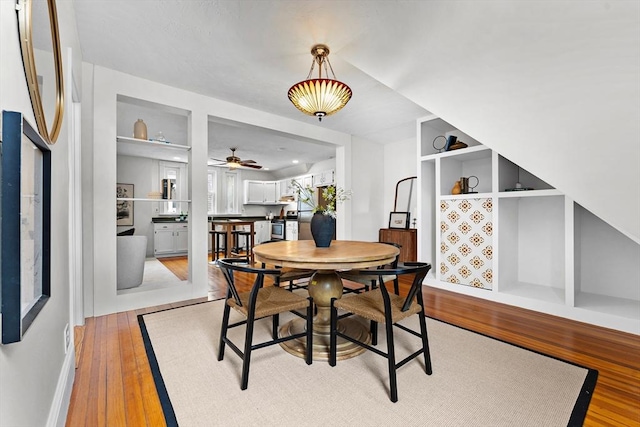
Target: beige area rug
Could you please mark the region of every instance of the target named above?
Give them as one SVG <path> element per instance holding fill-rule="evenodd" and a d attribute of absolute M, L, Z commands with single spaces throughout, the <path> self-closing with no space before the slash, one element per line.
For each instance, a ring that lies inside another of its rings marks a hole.
<path fill-rule="evenodd" d="M 428 318 L 428 328 L 433 368 L 431 377 L 424 374 L 424 361 L 419 358 L 398 369 L 398 403 L 389 401 L 387 360 L 368 351 L 354 358 L 338 362 L 334 369 L 325 361 L 316 361 L 309 367 L 301 359 L 287 353 L 278 345 L 255 351 L 252 356 L 248 390 L 240 390 L 241 359 L 227 346 L 224 361 L 216 361 L 224 300 L 218 300 L 139 316 L 140 325 L 168 425 L 193 426 L 310 426 L 332 425 L 349 426 L 551 426 L 582 425 L 598 373 Z M 418 339 L 396 329 L 396 348 L 399 358 L 419 346 Z M 270 335 L 270 320 L 266 319 L 256 323 L 256 343 Z M 378 348 L 387 349 L 382 327 L 379 336 Z M 243 336 L 244 327 L 229 331 L 237 338 Z M 281 316 L 281 325 L 288 319 Z"/>
<path fill-rule="evenodd" d="M 144 273 L 142 286 L 151 284 L 179 282 L 181 280 L 156 258 L 147 258 L 145 261 Z"/>

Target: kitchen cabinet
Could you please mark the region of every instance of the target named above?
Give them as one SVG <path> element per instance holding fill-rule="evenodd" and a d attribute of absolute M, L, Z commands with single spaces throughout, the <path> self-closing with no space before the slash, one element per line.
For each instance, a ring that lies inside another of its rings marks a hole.
<path fill-rule="evenodd" d="M 399 262 L 413 261 L 413 262 L 417 261 L 417 229 L 392 229 L 386 228 L 379 230 L 379 241 L 382 242 L 394 243 L 401 246 L 399 258 Z"/>
<path fill-rule="evenodd" d="M 186 253 L 188 250 L 188 223 L 168 223 L 154 223 L 154 254 L 156 257 L 177 255 Z"/>
<path fill-rule="evenodd" d="M 334 170 L 326 170 L 328 171 L 323 171 L 312 175 L 312 186 L 317 187 L 321 187 L 335 184 L 334 183 Z"/>
<path fill-rule="evenodd" d="M 254 238 L 255 245 L 262 243 L 271 239 L 271 232 L 270 221 L 256 221 L 254 224 L 255 240 Z"/>
<path fill-rule="evenodd" d="M 501 155 L 460 132 L 440 119 L 429 118 L 418 122 L 418 141 L 420 156 L 418 162 L 418 216 L 420 235 L 418 258 L 432 263 L 433 267 L 425 282 L 432 286 L 625 331 L 637 330 L 640 319 L 640 300 L 636 286 L 640 278 L 640 267 L 637 262 L 640 246 L 544 181 Z M 437 152 L 432 143 L 435 137 L 445 132 L 467 143 L 468 147 L 451 151 Z M 454 183 L 464 177 L 477 177 L 474 193 L 452 194 Z M 431 128 L 430 122 L 437 121 Z"/>
<path fill-rule="evenodd" d="M 267 204 L 277 204 L 280 198 L 280 183 L 276 181 L 264 181 L 244 180 L 244 204 L 258 204 L 262 205 Z"/>

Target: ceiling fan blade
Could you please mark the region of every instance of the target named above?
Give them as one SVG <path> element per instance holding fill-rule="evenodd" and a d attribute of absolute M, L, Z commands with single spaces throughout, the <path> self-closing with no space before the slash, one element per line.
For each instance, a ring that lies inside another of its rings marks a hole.
<path fill-rule="evenodd" d="M 259 165 L 247 164 L 242 163 L 241 166 L 256 169 L 262 169 L 262 166 Z"/>
<path fill-rule="evenodd" d="M 210 160 L 221 162 L 226 162 L 226 160 L 218 159 L 214 158 L 210 158 Z"/>
<path fill-rule="evenodd" d="M 252 160 L 242 160 L 241 162 L 242 164 L 249 163 L 256 163 L 256 161 Z"/>

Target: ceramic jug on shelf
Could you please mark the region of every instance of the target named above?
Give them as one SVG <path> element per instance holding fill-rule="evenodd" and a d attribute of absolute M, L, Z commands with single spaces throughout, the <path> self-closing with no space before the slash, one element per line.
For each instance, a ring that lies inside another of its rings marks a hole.
<path fill-rule="evenodd" d="M 456 181 L 451 191 L 451 194 L 453 195 L 462 194 L 461 183 L 460 181 Z"/>
<path fill-rule="evenodd" d="M 147 140 L 147 127 L 143 120 L 142 119 L 138 119 L 134 124 L 134 130 L 133 137 L 137 139 L 140 139 Z"/>

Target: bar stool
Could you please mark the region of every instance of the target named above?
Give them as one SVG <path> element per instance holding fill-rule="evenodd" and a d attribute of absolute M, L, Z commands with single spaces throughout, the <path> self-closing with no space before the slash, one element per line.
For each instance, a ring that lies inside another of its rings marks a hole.
<path fill-rule="evenodd" d="M 213 235 L 214 245 L 212 259 L 214 262 L 221 258 L 219 255 L 221 252 L 224 254 L 228 245 L 227 238 L 227 234 L 226 230 L 212 230 L 209 232 Z M 224 238 L 223 239 L 224 245 L 224 250 L 220 242 L 220 237 Z"/>
<path fill-rule="evenodd" d="M 250 259 L 251 255 L 252 248 L 251 241 L 251 232 L 243 230 L 233 230 L 232 233 L 234 242 L 234 246 L 233 251 L 239 255 L 241 249 L 244 249 L 247 259 Z M 240 237 L 244 237 L 244 245 L 240 247 Z"/>

